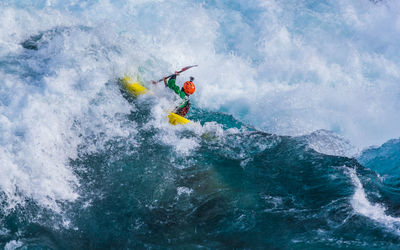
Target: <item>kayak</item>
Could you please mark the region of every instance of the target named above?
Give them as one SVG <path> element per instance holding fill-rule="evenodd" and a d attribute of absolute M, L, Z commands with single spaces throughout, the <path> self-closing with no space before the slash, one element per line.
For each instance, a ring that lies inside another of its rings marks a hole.
<path fill-rule="evenodd" d="M 135 81 L 130 78 L 132 77 L 126 76 L 122 79 L 122 81 L 123 85 L 126 90 L 135 97 L 139 96 L 140 95 L 145 94 L 149 91 L 147 89 L 138 83 L 138 81 L 135 82 Z"/>
<path fill-rule="evenodd" d="M 191 121 L 175 113 L 171 112 L 170 112 L 169 116 L 168 114 L 169 121 L 171 124 L 176 125 L 181 124 L 185 124 L 190 122 Z"/>
<path fill-rule="evenodd" d="M 121 81 L 123 86 L 132 96 L 136 97 L 150 92 L 148 90 L 147 88 L 143 86 L 141 82 L 137 80 L 136 81 L 131 78 L 132 77 L 126 76 L 124 77 L 123 77 Z M 170 112 L 168 116 L 169 121 L 172 125 L 185 124 L 190 122 L 191 121 L 175 113 L 171 112 Z"/>

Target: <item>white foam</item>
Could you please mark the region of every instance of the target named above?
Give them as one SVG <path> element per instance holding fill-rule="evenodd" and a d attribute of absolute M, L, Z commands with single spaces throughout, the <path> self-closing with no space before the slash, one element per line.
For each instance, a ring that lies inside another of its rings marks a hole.
<path fill-rule="evenodd" d="M 6 244 L 4 248 L 6 250 L 12 250 L 19 249 L 22 245 L 23 247 L 23 242 L 15 240 L 12 240 Z"/>
<path fill-rule="evenodd" d="M 304 136 L 305 139 L 310 147 L 316 151 L 325 154 L 332 155 L 349 157 L 353 157 L 357 156 L 360 152 L 357 148 L 352 145 L 349 141 L 334 133 L 330 131 L 323 130 L 319 130 L 314 132 L 309 135 Z"/>
<path fill-rule="evenodd" d="M 11 209 L 15 204 L 23 203 L 24 199 L 20 195 L 30 198 L 32 198 L 44 205 L 57 210 L 57 200 L 74 200 L 77 196 L 73 189 L 78 185 L 77 181 L 67 164 L 68 157 L 74 157 L 75 153 L 75 149 L 71 150 L 68 146 L 75 147 L 79 141 L 73 138 L 69 130 L 71 125 L 68 121 L 68 117 L 63 116 L 64 110 L 58 108 L 56 99 L 48 98 L 44 98 L 37 94 L 25 95 L 25 96 L 8 106 L 1 122 L 1 132 L 3 140 L 1 140 L 0 149 L 1 159 L 0 186 L 7 197 L 7 201 Z M 23 85 L 19 82 L 14 82 L 15 85 Z"/>
<path fill-rule="evenodd" d="M 383 205 L 379 204 L 373 204 L 369 201 L 367 197 L 364 189 L 360 180 L 357 176 L 356 171 L 350 168 L 349 173 L 355 187 L 355 192 L 351 200 L 351 204 L 353 208 L 356 212 L 373 220 L 381 224 L 390 229 L 400 235 L 400 218 L 391 216 L 386 214 L 386 209 Z"/>
<path fill-rule="evenodd" d="M 397 126 L 400 122 L 399 99 L 400 89 L 398 85 L 400 63 L 395 55 L 400 51 L 400 46 L 389 39 L 388 33 L 397 37 L 398 27 L 390 24 L 399 19 L 398 15 L 400 7 L 398 3 L 377 4 L 367 1 L 363 4 L 344 1 L 327 1 L 311 8 L 302 2 L 284 1 L 274 1 L 267 4 L 263 1 L 252 1 L 252 5 L 244 5 L 239 9 L 229 1 L 220 1 L 216 4 L 205 5 L 206 9 L 189 2 L 181 3 L 175 2 L 178 8 L 173 13 L 165 14 L 171 3 L 155 3 L 147 2 L 143 6 L 136 5 L 139 28 L 145 38 L 153 37 L 153 41 L 143 46 L 150 54 L 157 48 L 157 56 L 167 62 L 172 62 L 167 70 L 172 71 L 183 65 L 198 63 L 200 67 L 191 70 L 180 77 L 184 78 L 191 74 L 195 75 L 197 90 L 193 98 L 196 105 L 206 109 L 227 111 L 266 131 L 279 134 L 302 135 L 321 129 L 331 130 L 347 139 L 357 147 L 361 148 L 373 144 L 380 144 L 388 139 L 400 136 Z M 141 7 L 153 8 L 154 20 L 140 19 Z M 177 31 L 172 24 L 181 23 L 181 19 L 186 21 Z M 154 27 L 154 32 L 144 31 L 144 26 L 149 30 Z M 154 74 L 166 74 L 161 69 Z M 192 7 L 196 6 L 196 13 Z"/>
<path fill-rule="evenodd" d="M 61 12 L 54 10 L 33 8 L 28 12 L 17 7 L 1 7 L 7 14 L 0 17 L 3 21 L 0 27 L 0 56 L 7 55 L 7 67 L 1 68 L 0 73 L 3 83 L 0 87 L 0 155 L 1 162 L 0 187 L 5 196 L 9 209 L 23 203 L 27 198 L 56 211 L 60 211 L 59 202 L 74 201 L 78 197 L 79 182 L 70 165 L 70 160 L 76 158 L 78 146 L 84 142 L 83 138 L 94 137 L 96 142 L 92 151 L 102 150 L 105 141 L 115 137 L 129 137 L 135 134 L 134 125 L 116 115 L 126 113 L 132 108 L 120 94 L 117 86 L 107 87 L 106 82 L 113 78 L 113 68 L 124 68 L 114 66 L 110 62 L 117 51 L 101 49 L 108 46 L 114 32 L 92 32 L 75 27 L 77 24 L 86 25 L 91 23 L 72 16 L 67 12 Z M 31 36 L 47 30 L 66 26 L 69 29 L 57 31 L 47 37 L 46 45 L 42 43 L 37 51 L 24 50 L 20 44 Z M 94 27 L 103 27 L 101 23 Z"/>
<path fill-rule="evenodd" d="M 186 65 L 197 64 L 201 66 L 184 73 L 177 81 L 182 81 L 190 75 L 195 75 L 197 89 L 192 101 L 197 105 L 206 109 L 227 111 L 266 131 L 279 134 L 302 135 L 321 129 L 331 130 L 347 139 L 358 148 L 384 142 L 388 139 L 400 136 L 396 125 L 399 121 L 399 63 L 392 52 L 400 52 L 400 46 L 389 39 L 389 34 L 396 36 L 399 27 L 387 25 L 398 19 L 399 4 L 392 2 L 385 5 L 368 2 L 362 4 L 344 1 L 330 1 L 311 7 L 302 2 L 276 1 L 266 3 L 262 1 L 252 1 L 250 5 L 236 5 L 228 1 L 205 4 L 176 1 L 142 1 L 126 4 L 127 15 L 131 14 L 134 18 L 114 21 L 121 25 L 120 32 L 124 32 L 124 39 L 120 42 L 127 46 L 123 51 L 129 55 L 139 55 L 133 63 L 140 65 L 141 60 L 152 73 L 149 77 L 158 77 Z M 105 18 L 118 5 L 108 4 L 108 11 L 101 11 L 98 3 L 95 8 L 100 11 L 96 18 Z M 136 49 L 132 47 L 128 42 L 135 42 Z M 386 33 L 381 35 L 380 29 Z"/>
<path fill-rule="evenodd" d="M 193 191 L 192 189 L 185 187 L 177 187 L 177 192 L 179 197 L 180 196 L 184 194 L 186 195 L 190 195 Z"/>
<path fill-rule="evenodd" d="M 197 32 L 205 37 L 179 36 L 179 30 L 172 40 L 179 39 L 172 50 L 171 42 L 160 38 L 162 45 L 161 53 L 166 60 L 186 62 L 183 58 L 183 54 L 187 54 L 189 58 L 193 58 L 202 66 L 192 71 L 197 76 L 198 88 L 195 99 L 198 105 L 205 108 L 226 110 L 267 131 L 280 134 L 299 135 L 313 132 L 319 129 L 331 130 L 345 137 L 358 147 L 384 142 L 390 138 L 398 137 L 399 133 L 395 124 L 399 124 L 399 88 L 397 83 L 399 78 L 399 63 L 390 51 L 399 52 L 399 46 L 392 42 L 387 46 L 387 40 L 379 37 L 379 27 L 393 35 L 398 34 L 397 28 L 387 24 L 398 18 L 399 3 L 389 2 L 390 8 L 367 1 L 364 5 L 342 1 L 328 1 L 326 8 L 322 7 L 314 10 L 299 2 L 275 1 L 270 5 L 259 2 L 261 9 L 252 16 L 231 9 L 228 1 L 220 1 L 221 10 L 213 9 L 203 16 L 204 26 L 200 26 Z M 227 54 L 220 46 L 226 46 L 230 39 L 235 41 Z M 198 47 L 198 41 L 204 41 L 204 37 L 214 41 L 214 45 L 206 41 L 203 46 Z M 173 15 L 168 18 L 178 21 L 181 17 Z M 253 19 L 254 28 L 250 25 L 248 19 Z M 182 33 L 191 33 L 183 26 Z M 203 32 L 204 27 L 211 27 L 208 32 Z M 248 59 L 249 54 L 254 56 Z"/>

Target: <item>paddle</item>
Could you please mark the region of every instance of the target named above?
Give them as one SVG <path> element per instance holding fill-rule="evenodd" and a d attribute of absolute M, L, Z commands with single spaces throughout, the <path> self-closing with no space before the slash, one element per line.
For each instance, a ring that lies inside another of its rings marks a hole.
<path fill-rule="evenodd" d="M 197 67 L 199 65 L 193 65 L 191 66 L 187 66 L 183 68 L 179 71 L 176 73 L 181 73 L 193 67 Z M 157 81 L 152 81 L 153 84 L 157 84 L 155 83 L 163 81 L 164 78 L 162 79 L 161 79 Z M 176 74 L 172 74 L 170 75 L 166 77 L 165 77 L 167 79 L 175 75 Z"/>

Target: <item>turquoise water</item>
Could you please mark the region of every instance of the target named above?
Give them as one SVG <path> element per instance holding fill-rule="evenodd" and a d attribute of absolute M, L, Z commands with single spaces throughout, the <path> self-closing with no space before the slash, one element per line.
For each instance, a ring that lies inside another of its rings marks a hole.
<path fill-rule="evenodd" d="M 0 245 L 6 249 L 100 249 L 170 248 L 249 249 L 397 249 L 400 245 L 399 183 L 398 173 L 400 89 L 398 84 L 400 68 L 398 36 L 399 4 L 392 1 L 218 1 L 3 1 L 0 5 Z M 166 111 L 174 107 L 174 95 L 160 85 L 151 86 L 149 82 L 182 67 L 199 64 L 178 77 L 178 84 L 195 75 L 196 92 L 192 97 L 193 106 L 187 117 L 194 122 L 184 126 L 171 126 L 166 119 Z M 134 99 L 120 88 L 118 78 L 126 74 L 140 77 L 154 93 Z"/>

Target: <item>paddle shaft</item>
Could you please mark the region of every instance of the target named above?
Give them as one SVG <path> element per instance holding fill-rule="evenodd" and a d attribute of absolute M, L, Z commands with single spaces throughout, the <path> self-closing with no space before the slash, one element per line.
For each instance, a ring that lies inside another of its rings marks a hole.
<path fill-rule="evenodd" d="M 197 67 L 199 65 L 191 65 L 193 66 L 188 66 L 183 68 L 179 71 L 177 71 L 177 73 L 181 73 L 193 67 Z M 157 81 L 151 81 L 154 83 L 152 84 L 163 81 L 164 78 L 161 79 Z M 167 79 L 175 75 L 176 74 L 172 74 L 166 77 L 165 78 Z"/>

